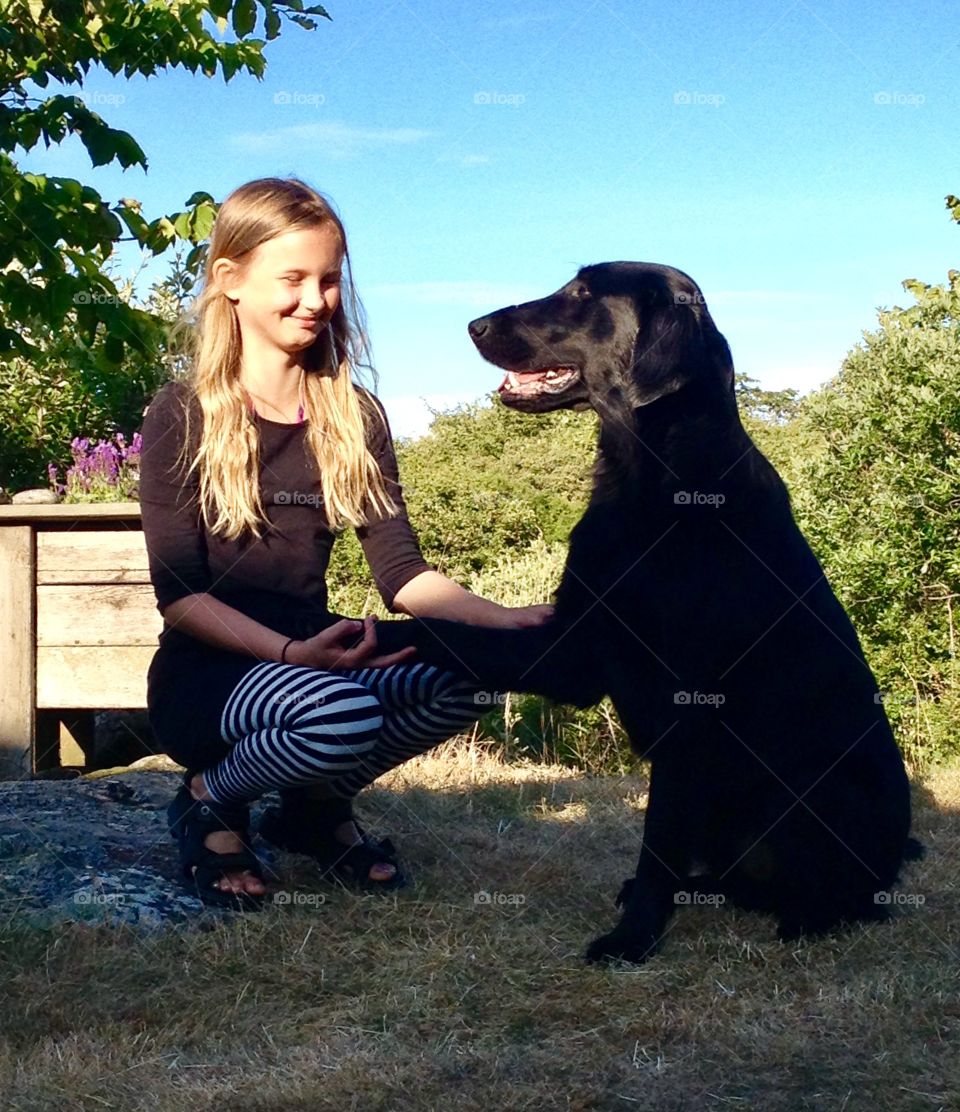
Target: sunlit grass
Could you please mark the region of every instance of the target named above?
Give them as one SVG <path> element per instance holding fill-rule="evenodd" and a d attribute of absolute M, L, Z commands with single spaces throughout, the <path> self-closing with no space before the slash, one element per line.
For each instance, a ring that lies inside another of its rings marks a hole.
<path fill-rule="evenodd" d="M 940 768 L 917 787 L 916 833 L 928 844 L 927 858 L 906 870 L 901 889 L 926 901 L 898 912 L 893 922 L 791 947 L 775 942 L 773 920 L 722 908 L 681 909 L 661 954 L 644 966 L 602 970 L 582 964 L 584 943 L 614 922 L 613 895 L 635 864 L 647 787 L 642 776 L 592 777 L 558 765 L 509 764 L 480 746 L 459 742 L 397 769 L 363 797 L 362 815 L 370 828 L 393 836 L 414 879 L 410 888 L 386 897 L 320 887 L 304 858 L 286 859 L 286 890 L 312 896 L 313 903 L 283 906 L 204 929 L 141 936 L 128 929 L 64 926 L 42 933 L 5 921 L 0 949 L 6 985 L 0 1079 L 3 1109 L 268 1110 L 604 1109 L 904 1110 L 960 1107 L 957 843 L 960 832 L 960 767 Z"/>

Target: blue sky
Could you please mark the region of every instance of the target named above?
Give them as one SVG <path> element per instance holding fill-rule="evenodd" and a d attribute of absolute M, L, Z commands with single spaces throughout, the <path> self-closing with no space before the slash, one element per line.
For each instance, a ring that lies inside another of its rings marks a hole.
<path fill-rule="evenodd" d="M 960 253 L 960 231 L 947 217 L 942 197 L 960 191 L 956 74 L 960 53 L 955 9 L 942 0 L 918 6 L 832 2 L 629 4 L 622 0 L 455 4 L 432 0 L 328 0 L 332 19 L 309 33 L 291 24 L 267 49 L 264 80 L 240 73 L 228 83 L 179 70 L 129 80 L 91 69 L 82 95 L 111 125 L 132 132 L 148 155 L 149 171 L 92 168 L 79 140 L 20 155 L 22 168 L 90 181 L 108 201 L 137 196 L 149 217 L 179 209 L 197 188 L 222 198 L 253 177 L 297 175 L 332 197 L 347 226 L 357 288 L 367 310 L 382 396 L 398 436 L 424 431 L 428 409 L 480 398 L 499 384 L 500 375 L 476 355 L 465 328 L 475 315 L 553 291 L 584 264 L 622 258 L 676 265 L 698 281 L 739 368 L 771 387 L 811 388 L 835 374 L 845 353 L 876 320 L 876 307 L 911 303 L 899 284 L 905 277 L 940 283 Z M 167 267 L 155 260 L 137 280 L 141 294 Z M 120 275 L 135 273 L 139 251 L 120 255 Z"/>

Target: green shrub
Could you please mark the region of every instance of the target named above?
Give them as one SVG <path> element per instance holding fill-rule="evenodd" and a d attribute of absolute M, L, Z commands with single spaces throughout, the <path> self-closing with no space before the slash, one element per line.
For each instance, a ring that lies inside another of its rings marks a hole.
<path fill-rule="evenodd" d="M 769 444 L 771 456 L 787 478 L 797 516 L 857 628 L 906 756 L 919 765 L 958 751 L 957 624 L 955 612 L 960 595 L 960 273 L 951 270 L 947 285 L 930 287 L 906 281 L 918 304 L 879 313 L 879 326 L 850 352 L 836 378 L 804 399 L 793 422 L 776 433 Z"/>

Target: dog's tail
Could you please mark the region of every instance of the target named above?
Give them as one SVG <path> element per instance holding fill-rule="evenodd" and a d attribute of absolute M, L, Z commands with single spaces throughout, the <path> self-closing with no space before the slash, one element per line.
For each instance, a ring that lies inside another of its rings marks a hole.
<path fill-rule="evenodd" d="M 918 840 L 912 837 L 908 837 L 905 844 L 903 852 L 903 860 L 910 861 L 918 860 L 924 857 L 926 851 L 924 845 Z"/>

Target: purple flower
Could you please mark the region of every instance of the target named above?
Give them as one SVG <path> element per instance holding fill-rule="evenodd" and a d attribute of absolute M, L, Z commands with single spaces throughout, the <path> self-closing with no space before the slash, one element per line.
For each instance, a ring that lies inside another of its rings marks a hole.
<path fill-rule="evenodd" d="M 131 484 L 137 481 L 143 437 L 137 432 L 128 445 L 124 433 L 117 431 L 107 440 L 100 439 L 92 448 L 89 438 L 74 438 L 70 445 L 73 465 L 66 470 L 66 485 L 57 483 L 58 470 L 54 464 L 48 464 L 48 475 L 54 489 L 59 493 L 100 493 L 111 488 L 129 496 Z"/>
<path fill-rule="evenodd" d="M 79 463 L 84 459 L 89 446 L 89 439 L 74 438 L 71 442 L 71 451 L 75 463 Z"/>
<path fill-rule="evenodd" d="M 56 494 L 60 495 L 64 493 L 66 488 L 58 482 L 58 469 L 55 464 L 50 463 L 47 468 L 49 480 L 52 488 Z"/>
<path fill-rule="evenodd" d="M 115 448 L 107 441 L 100 440 L 90 458 L 92 471 L 107 476 L 116 476 L 118 469 L 118 455 Z"/>

